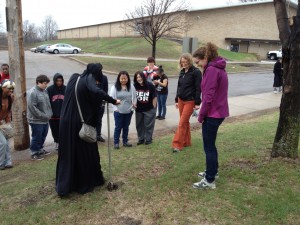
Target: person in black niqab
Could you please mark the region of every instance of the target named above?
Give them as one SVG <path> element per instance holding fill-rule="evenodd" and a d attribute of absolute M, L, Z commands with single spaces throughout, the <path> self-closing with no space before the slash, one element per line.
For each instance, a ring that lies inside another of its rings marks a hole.
<path fill-rule="evenodd" d="M 98 150 L 97 142 L 93 143 L 88 143 L 79 138 L 79 134 L 82 124 L 79 113 L 75 95 L 75 87 L 78 76 L 81 76 L 77 88 L 77 96 L 83 116 L 85 122 L 90 125 L 96 127 L 98 108 L 102 101 L 103 100 L 113 104 L 119 104 L 120 100 L 113 99 L 96 85 L 97 82 L 101 82 L 102 76 L 102 65 L 99 63 L 92 63 L 87 65 L 87 69 L 80 75 L 76 73 L 72 75 L 67 85 L 64 100 L 62 107 L 59 135 L 60 145 L 58 155 L 56 174 L 56 190 L 59 196 L 65 196 L 72 192 L 77 192 L 81 194 L 93 191 L 94 187 L 103 185 L 105 181 L 101 170 L 100 157 Z"/>

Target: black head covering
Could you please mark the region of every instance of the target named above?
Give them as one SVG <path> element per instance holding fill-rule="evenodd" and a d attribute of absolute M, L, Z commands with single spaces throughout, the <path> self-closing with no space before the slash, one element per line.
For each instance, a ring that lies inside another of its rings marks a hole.
<path fill-rule="evenodd" d="M 56 81 L 56 80 L 60 78 L 61 78 L 64 83 L 64 79 L 62 74 L 60 73 L 56 73 L 55 75 L 54 73 L 53 80 L 54 85 Z"/>
<path fill-rule="evenodd" d="M 99 63 L 89 63 L 87 66 L 87 68 L 82 75 L 83 76 L 88 74 L 92 74 L 92 75 L 96 81 L 102 82 L 103 75 L 102 70 L 103 66 Z"/>

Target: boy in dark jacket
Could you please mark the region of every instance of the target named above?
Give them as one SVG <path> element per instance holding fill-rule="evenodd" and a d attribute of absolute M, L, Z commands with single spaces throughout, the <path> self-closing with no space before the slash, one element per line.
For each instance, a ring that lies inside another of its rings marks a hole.
<path fill-rule="evenodd" d="M 50 120 L 49 121 L 50 127 L 54 141 L 56 145 L 55 147 L 57 151 L 59 147 L 59 132 L 60 114 L 65 93 L 66 85 L 65 87 L 64 82 L 63 75 L 59 73 L 56 73 L 53 78 L 53 85 L 49 86 L 47 89 L 53 114 Z"/>

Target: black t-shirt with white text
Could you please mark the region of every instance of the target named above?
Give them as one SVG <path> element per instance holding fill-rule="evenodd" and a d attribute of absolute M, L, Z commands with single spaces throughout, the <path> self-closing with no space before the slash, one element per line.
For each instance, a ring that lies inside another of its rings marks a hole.
<path fill-rule="evenodd" d="M 154 85 L 152 83 L 148 82 L 147 85 L 142 86 L 139 84 L 138 83 L 134 85 L 136 90 L 137 104 L 137 106 L 136 111 L 141 112 L 145 112 L 150 110 L 153 109 L 153 100 L 156 96 L 156 93 Z"/>

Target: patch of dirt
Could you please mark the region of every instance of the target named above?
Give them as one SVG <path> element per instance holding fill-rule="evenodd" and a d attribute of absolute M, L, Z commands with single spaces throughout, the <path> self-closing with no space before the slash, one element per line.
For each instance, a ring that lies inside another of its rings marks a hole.
<path fill-rule="evenodd" d="M 140 220 L 135 219 L 130 217 L 124 216 L 117 218 L 117 221 L 121 223 L 119 224 L 128 225 L 141 225 L 142 223 L 142 221 Z"/>
<path fill-rule="evenodd" d="M 50 183 L 44 186 L 40 186 L 36 191 L 30 190 L 32 191 L 28 191 L 27 195 L 18 202 L 19 203 L 21 207 L 27 207 L 30 205 L 35 205 L 40 201 L 45 199 L 45 197 L 52 195 L 54 195 L 53 192 L 54 194 L 53 190 L 55 189 L 54 184 L 54 182 L 50 182 Z"/>
<path fill-rule="evenodd" d="M 235 168 L 246 169 L 250 169 L 252 171 L 256 170 L 262 165 L 256 164 L 258 163 L 250 160 L 242 159 L 235 159 L 227 163 L 222 166 L 225 170 L 228 168 Z"/>

